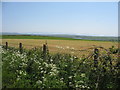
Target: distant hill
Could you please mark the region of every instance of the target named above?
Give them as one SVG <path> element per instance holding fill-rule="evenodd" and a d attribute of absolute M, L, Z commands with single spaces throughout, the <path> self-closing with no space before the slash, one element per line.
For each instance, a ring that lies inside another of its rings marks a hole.
<path fill-rule="evenodd" d="M 21 35 L 23 34 L 12 32 L 3 32 L 1 33 L 0 31 L 0 34 L 5 35 Z"/>

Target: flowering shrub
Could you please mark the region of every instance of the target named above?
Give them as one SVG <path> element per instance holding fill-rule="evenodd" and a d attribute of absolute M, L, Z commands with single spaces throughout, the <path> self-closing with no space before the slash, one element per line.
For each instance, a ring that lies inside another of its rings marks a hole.
<path fill-rule="evenodd" d="M 57 54 L 53 55 L 47 54 L 45 59 L 43 56 L 42 50 L 41 48 L 37 49 L 36 48 L 29 50 L 24 50 L 22 54 L 20 54 L 19 50 L 18 50 L 14 48 L 10 48 L 7 50 L 6 51 L 3 47 L 0 52 L 2 55 L 2 82 L 3 88 L 74 88 L 82 88 L 91 89 L 100 88 L 98 89 L 107 88 L 114 88 L 116 89 L 120 87 L 118 83 L 119 83 L 120 78 L 119 71 L 119 64 L 117 54 L 118 54 L 117 49 L 115 52 L 108 55 L 109 54 L 101 54 L 101 56 L 99 56 L 98 63 L 98 67 L 94 67 L 94 62 L 93 58 L 85 58 L 87 57 L 77 58 L 77 57 L 66 54 Z M 113 48 L 109 50 L 112 52 L 114 51 Z"/>

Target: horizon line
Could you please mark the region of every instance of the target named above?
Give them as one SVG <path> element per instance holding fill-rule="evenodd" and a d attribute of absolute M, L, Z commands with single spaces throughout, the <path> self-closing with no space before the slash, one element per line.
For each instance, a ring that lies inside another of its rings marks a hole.
<path fill-rule="evenodd" d="M 62 35 L 63 34 L 72 35 L 76 35 L 89 36 L 95 36 L 108 37 L 119 37 L 120 35 L 119 34 L 117 35 L 99 35 L 95 34 L 93 35 L 89 34 L 85 34 L 75 33 L 64 33 L 50 32 L 0 32 L 1 33 L 9 33 L 13 34 L 11 33 L 24 34 L 35 34 L 33 35 L 42 34 L 47 35 L 47 34 L 51 35 L 49 34 L 57 34 Z"/>

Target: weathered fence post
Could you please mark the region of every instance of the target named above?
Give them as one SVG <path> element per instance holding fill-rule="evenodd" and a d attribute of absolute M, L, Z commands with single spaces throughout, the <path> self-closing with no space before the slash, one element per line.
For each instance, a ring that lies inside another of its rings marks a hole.
<path fill-rule="evenodd" d="M 22 43 L 19 43 L 19 49 L 21 55 L 23 51 L 22 48 Z"/>
<path fill-rule="evenodd" d="M 43 44 L 43 58 L 46 59 L 47 48 L 46 44 Z"/>
<path fill-rule="evenodd" d="M 99 52 L 99 51 L 96 47 L 94 50 L 94 67 L 98 67 L 98 60 L 99 54 L 98 56 Z"/>
<path fill-rule="evenodd" d="M 6 42 L 5 50 L 6 49 L 7 51 L 8 47 L 8 42 Z"/>

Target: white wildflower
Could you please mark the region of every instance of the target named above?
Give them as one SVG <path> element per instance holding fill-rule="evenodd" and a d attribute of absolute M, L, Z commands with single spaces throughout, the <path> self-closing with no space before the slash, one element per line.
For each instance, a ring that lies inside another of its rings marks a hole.
<path fill-rule="evenodd" d="M 67 65 L 64 66 L 67 67 Z"/>
<path fill-rule="evenodd" d="M 20 70 L 19 74 L 22 74 L 22 71 Z"/>
<path fill-rule="evenodd" d="M 72 84 L 72 82 L 69 82 L 69 84 Z"/>
<path fill-rule="evenodd" d="M 26 75 L 28 73 L 24 72 L 23 75 Z"/>
<path fill-rule="evenodd" d="M 73 76 L 69 76 L 70 80 L 72 77 Z"/>
<path fill-rule="evenodd" d="M 54 59 L 50 59 L 51 63 L 53 60 Z"/>
<path fill-rule="evenodd" d="M 84 81 L 80 80 L 82 81 L 77 81 L 80 83 L 84 83 Z"/>
<path fill-rule="evenodd" d="M 42 70 L 44 68 L 39 68 Z"/>
<path fill-rule="evenodd" d="M 18 77 L 17 80 L 18 81 L 21 79 Z"/>
<path fill-rule="evenodd" d="M 46 73 L 46 71 L 43 72 Z"/>
<path fill-rule="evenodd" d="M 82 85 L 82 88 L 84 88 L 86 87 Z"/>
<path fill-rule="evenodd" d="M 85 74 L 83 73 L 82 72 L 81 77 L 85 77 Z"/>
<path fill-rule="evenodd" d="M 36 81 L 36 84 L 41 84 L 42 82 L 43 81 L 40 80 Z"/>
<path fill-rule="evenodd" d="M 79 87 L 77 84 L 76 87 Z"/>
<path fill-rule="evenodd" d="M 42 78 L 44 79 L 44 75 Z"/>
<path fill-rule="evenodd" d="M 44 78 L 43 81 L 46 81 L 48 79 Z"/>
<path fill-rule="evenodd" d="M 44 71 L 41 71 L 42 74 Z"/>

